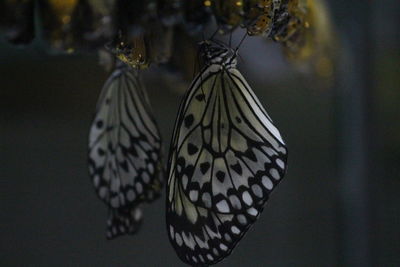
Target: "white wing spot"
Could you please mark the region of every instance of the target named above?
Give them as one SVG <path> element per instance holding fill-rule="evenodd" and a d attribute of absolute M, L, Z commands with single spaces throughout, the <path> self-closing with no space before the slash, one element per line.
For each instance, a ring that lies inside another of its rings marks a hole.
<path fill-rule="evenodd" d="M 240 232 L 239 228 L 235 227 L 237 226 L 232 226 L 231 229 L 232 233 L 236 234 L 237 236 Z"/>
<path fill-rule="evenodd" d="M 97 188 L 99 186 L 100 180 L 100 178 L 97 174 L 95 177 L 94 175 L 93 182 L 95 187 Z"/>
<path fill-rule="evenodd" d="M 154 167 L 152 163 L 149 163 L 147 167 L 148 167 L 148 171 L 151 173 L 153 173 L 154 169 Z"/>
<path fill-rule="evenodd" d="M 270 170 L 271 177 L 272 176 L 275 180 L 279 180 L 280 178 L 280 176 L 277 170 L 273 168 Z"/>
<path fill-rule="evenodd" d="M 192 190 L 191 192 L 190 190 L 189 196 L 192 202 L 193 200 L 194 202 L 198 200 L 198 191 L 194 190 Z"/>
<path fill-rule="evenodd" d="M 147 172 L 145 172 L 142 174 L 142 178 L 143 182 L 148 183 L 149 183 L 150 179 L 150 177 Z"/>
<path fill-rule="evenodd" d="M 229 196 L 229 199 L 231 204 L 233 208 L 240 210 L 242 208 L 241 203 L 239 199 L 236 195 L 233 195 Z"/>
<path fill-rule="evenodd" d="M 263 194 L 262 190 L 260 186 L 256 184 L 255 184 L 252 186 L 252 190 L 255 195 L 259 198 L 262 198 Z"/>
<path fill-rule="evenodd" d="M 217 249 L 215 247 L 213 250 L 214 255 L 219 256 L 219 253 Z"/>
<path fill-rule="evenodd" d="M 137 183 L 136 186 L 136 190 L 138 194 L 141 194 L 143 191 L 143 187 L 141 183 Z"/>
<path fill-rule="evenodd" d="M 247 210 L 248 214 L 252 215 L 253 216 L 257 216 L 258 215 L 258 211 L 254 208 L 251 208 Z"/>
<path fill-rule="evenodd" d="M 287 154 L 287 151 L 285 147 L 280 147 L 279 150 L 281 153 L 286 154 Z"/>
<path fill-rule="evenodd" d="M 104 199 L 105 198 L 109 195 L 108 194 L 109 190 L 105 187 L 101 187 L 99 190 L 99 194 L 100 198 Z"/>
<path fill-rule="evenodd" d="M 273 188 L 273 184 L 271 180 L 266 176 L 263 176 L 262 178 L 262 182 L 263 186 L 269 190 L 271 190 Z"/>
<path fill-rule="evenodd" d="M 216 204 L 218 205 L 216 205 L 219 211 L 223 213 L 227 213 L 231 210 L 230 209 L 226 201 L 227 200 L 221 200 L 221 201 Z"/>
<path fill-rule="evenodd" d="M 226 241 L 231 242 L 232 242 L 232 240 L 229 234 L 227 233 L 225 233 L 224 237 Z"/>
<path fill-rule="evenodd" d="M 185 232 L 182 232 L 182 234 L 183 240 L 187 247 L 188 246 L 191 250 L 195 250 L 196 243 L 195 242 L 191 233 L 190 233 L 186 236 Z"/>
<path fill-rule="evenodd" d="M 127 193 L 127 197 L 128 201 L 133 201 L 135 198 L 135 193 L 131 188 Z"/>
<path fill-rule="evenodd" d="M 245 225 L 247 224 L 247 220 L 245 216 L 241 214 L 237 216 L 237 218 L 240 224 Z"/>
<path fill-rule="evenodd" d="M 250 195 L 247 191 L 244 191 L 242 195 L 243 201 L 249 206 L 251 206 L 253 202 L 253 201 Z"/>
<path fill-rule="evenodd" d="M 183 175 L 182 178 L 182 184 L 184 189 L 186 190 L 188 182 L 188 176 L 187 175 Z"/>
<path fill-rule="evenodd" d="M 179 245 L 177 246 L 182 246 L 183 242 L 182 238 L 179 233 L 176 233 L 175 235 L 176 243 Z"/>
<path fill-rule="evenodd" d="M 113 208 L 115 208 L 119 207 L 120 202 L 118 197 L 115 197 L 111 199 L 111 203 L 110 203 Z"/>
<path fill-rule="evenodd" d="M 278 159 L 280 158 L 276 159 L 276 164 L 283 170 L 285 166 L 284 162 L 280 159 Z"/>
<path fill-rule="evenodd" d="M 199 257 L 200 261 L 204 263 L 205 262 L 203 256 L 201 255 L 197 256 Z"/>
<path fill-rule="evenodd" d="M 227 251 L 228 247 L 224 244 L 221 243 L 220 245 L 220 249 L 224 251 Z"/>
<path fill-rule="evenodd" d="M 272 156 L 277 154 L 272 148 L 268 147 L 265 147 L 263 148 L 266 153 L 267 153 L 271 158 Z"/>
<path fill-rule="evenodd" d="M 141 219 L 143 214 L 142 213 L 141 209 L 137 208 L 136 208 L 134 212 L 133 216 L 136 221 L 139 221 Z"/>
<path fill-rule="evenodd" d="M 211 208 L 212 204 L 211 203 L 211 197 L 209 193 L 207 192 L 206 192 L 202 194 L 202 199 L 204 204 L 207 208 Z"/>

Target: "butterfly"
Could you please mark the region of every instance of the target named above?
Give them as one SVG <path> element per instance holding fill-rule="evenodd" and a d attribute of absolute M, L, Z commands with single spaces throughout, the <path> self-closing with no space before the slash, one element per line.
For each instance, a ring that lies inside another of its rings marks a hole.
<path fill-rule="evenodd" d="M 282 137 L 251 88 L 236 67 L 237 51 L 218 41 L 207 41 L 202 43 L 201 48 L 205 63 L 205 67 L 195 78 L 181 103 L 175 125 L 171 145 L 168 164 L 168 181 L 166 205 L 166 220 L 169 239 L 180 259 L 191 265 L 213 265 L 228 256 L 250 227 L 256 221 L 271 193 L 282 179 L 286 171 L 288 151 Z"/>
<path fill-rule="evenodd" d="M 111 239 L 124 234 L 134 234 L 138 229 L 142 219 L 141 206 L 143 202 L 150 202 L 159 197 L 162 184 L 163 170 L 161 164 L 161 140 L 146 92 L 142 84 L 137 70 L 131 68 L 121 62 L 104 85 L 98 102 L 94 119 L 90 129 L 88 158 L 89 164 L 89 173 L 98 196 L 109 208 L 106 237 Z"/>

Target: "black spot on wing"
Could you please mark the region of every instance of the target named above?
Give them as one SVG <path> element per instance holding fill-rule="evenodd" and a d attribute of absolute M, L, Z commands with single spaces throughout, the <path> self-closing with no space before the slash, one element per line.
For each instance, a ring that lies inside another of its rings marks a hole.
<path fill-rule="evenodd" d="M 194 121 L 194 116 L 191 114 L 189 114 L 189 115 L 185 117 L 184 122 L 185 127 L 187 128 L 191 127 Z"/>
<path fill-rule="evenodd" d="M 242 168 L 240 164 L 239 163 L 235 163 L 237 164 L 231 165 L 231 167 L 234 171 L 240 175 L 242 175 Z"/>
<path fill-rule="evenodd" d="M 189 155 L 193 155 L 199 150 L 198 147 L 191 143 L 189 143 L 188 146 L 188 151 Z"/>
<path fill-rule="evenodd" d="M 98 120 L 96 123 L 96 127 L 100 129 L 103 127 L 104 123 L 102 120 Z"/>
<path fill-rule="evenodd" d="M 206 173 L 210 167 L 210 163 L 209 162 L 205 162 L 200 164 L 200 169 L 202 173 L 202 174 L 206 174 Z"/>
<path fill-rule="evenodd" d="M 221 171 L 218 171 L 216 174 L 217 179 L 222 183 L 224 182 L 225 178 L 225 173 Z"/>
<path fill-rule="evenodd" d="M 104 148 L 103 150 L 100 146 L 97 151 L 97 152 L 99 156 L 104 156 L 105 154 Z"/>
<path fill-rule="evenodd" d="M 202 94 L 198 94 L 196 97 L 197 100 L 200 101 L 204 101 L 205 97 L 205 95 L 201 93 Z"/>
<path fill-rule="evenodd" d="M 251 160 L 255 162 L 257 161 L 257 158 L 254 152 L 252 150 L 250 146 L 245 152 L 244 155 Z"/>

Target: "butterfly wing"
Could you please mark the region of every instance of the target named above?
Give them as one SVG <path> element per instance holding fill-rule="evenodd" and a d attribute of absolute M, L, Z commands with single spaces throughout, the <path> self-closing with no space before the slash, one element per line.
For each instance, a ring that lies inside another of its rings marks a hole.
<path fill-rule="evenodd" d="M 258 217 L 271 192 L 280 181 L 285 172 L 287 159 L 287 150 L 278 130 L 243 77 L 235 68 L 226 69 L 216 64 L 208 67 L 196 78 L 182 102 L 175 127 L 170 153 L 167 208 L 167 223 L 170 240 L 182 260 L 190 264 L 213 264 L 227 256 Z"/>
<path fill-rule="evenodd" d="M 142 221 L 142 210 L 139 204 L 138 206 L 134 206 L 130 208 L 110 209 L 109 212 L 109 216 L 107 220 L 107 227 L 106 236 L 109 240 L 119 236 L 126 234 L 132 234 L 136 233 L 139 229 L 141 225 Z"/>
<path fill-rule="evenodd" d="M 116 230 L 112 230 L 115 225 L 120 230 L 121 220 L 125 222 L 124 231 L 118 230 L 119 234 L 135 232 L 141 216 L 134 216 L 138 211 L 137 205 L 144 201 L 152 201 L 159 195 L 161 187 L 162 166 L 160 162 L 161 152 L 161 142 L 159 132 L 156 125 L 145 90 L 144 90 L 137 73 L 127 67 L 119 67 L 111 76 L 104 86 L 100 96 L 94 120 L 91 127 L 89 137 L 89 173 L 92 179 L 97 195 L 111 208 L 108 226 L 107 237 L 111 238 L 115 237 Z"/>

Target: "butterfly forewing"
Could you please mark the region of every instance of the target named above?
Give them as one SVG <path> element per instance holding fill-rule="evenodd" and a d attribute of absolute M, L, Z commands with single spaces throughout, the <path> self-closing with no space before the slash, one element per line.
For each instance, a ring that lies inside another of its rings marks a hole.
<path fill-rule="evenodd" d="M 135 231 L 140 222 L 141 216 L 137 215 L 140 209 L 137 205 L 144 201 L 151 201 L 159 195 L 161 184 L 162 167 L 160 162 L 161 144 L 159 132 L 155 123 L 147 96 L 136 71 L 124 66 L 115 70 L 103 88 L 97 107 L 96 114 L 90 130 L 89 139 L 89 171 L 97 194 L 110 208 L 110 217 L 108 221 L 108 227 L 107 236 L 111 238 L 124 233 L 131 233 Z"/>
<path fill-rule="evenodd" d="M 170 155 L 167 208 L 167 221 L 170 239 L 181 259 L 192 265 L 215 263 L 227 256 L 260 214 L 269 195 L 285 173 L 287 157 L 286 147 L 278 130 L 241 74 L 234 68 L 224 68 L 218 64 L 213 64 L 204 69 L 192 84 L 181 105 L 174 132 Z"/>

